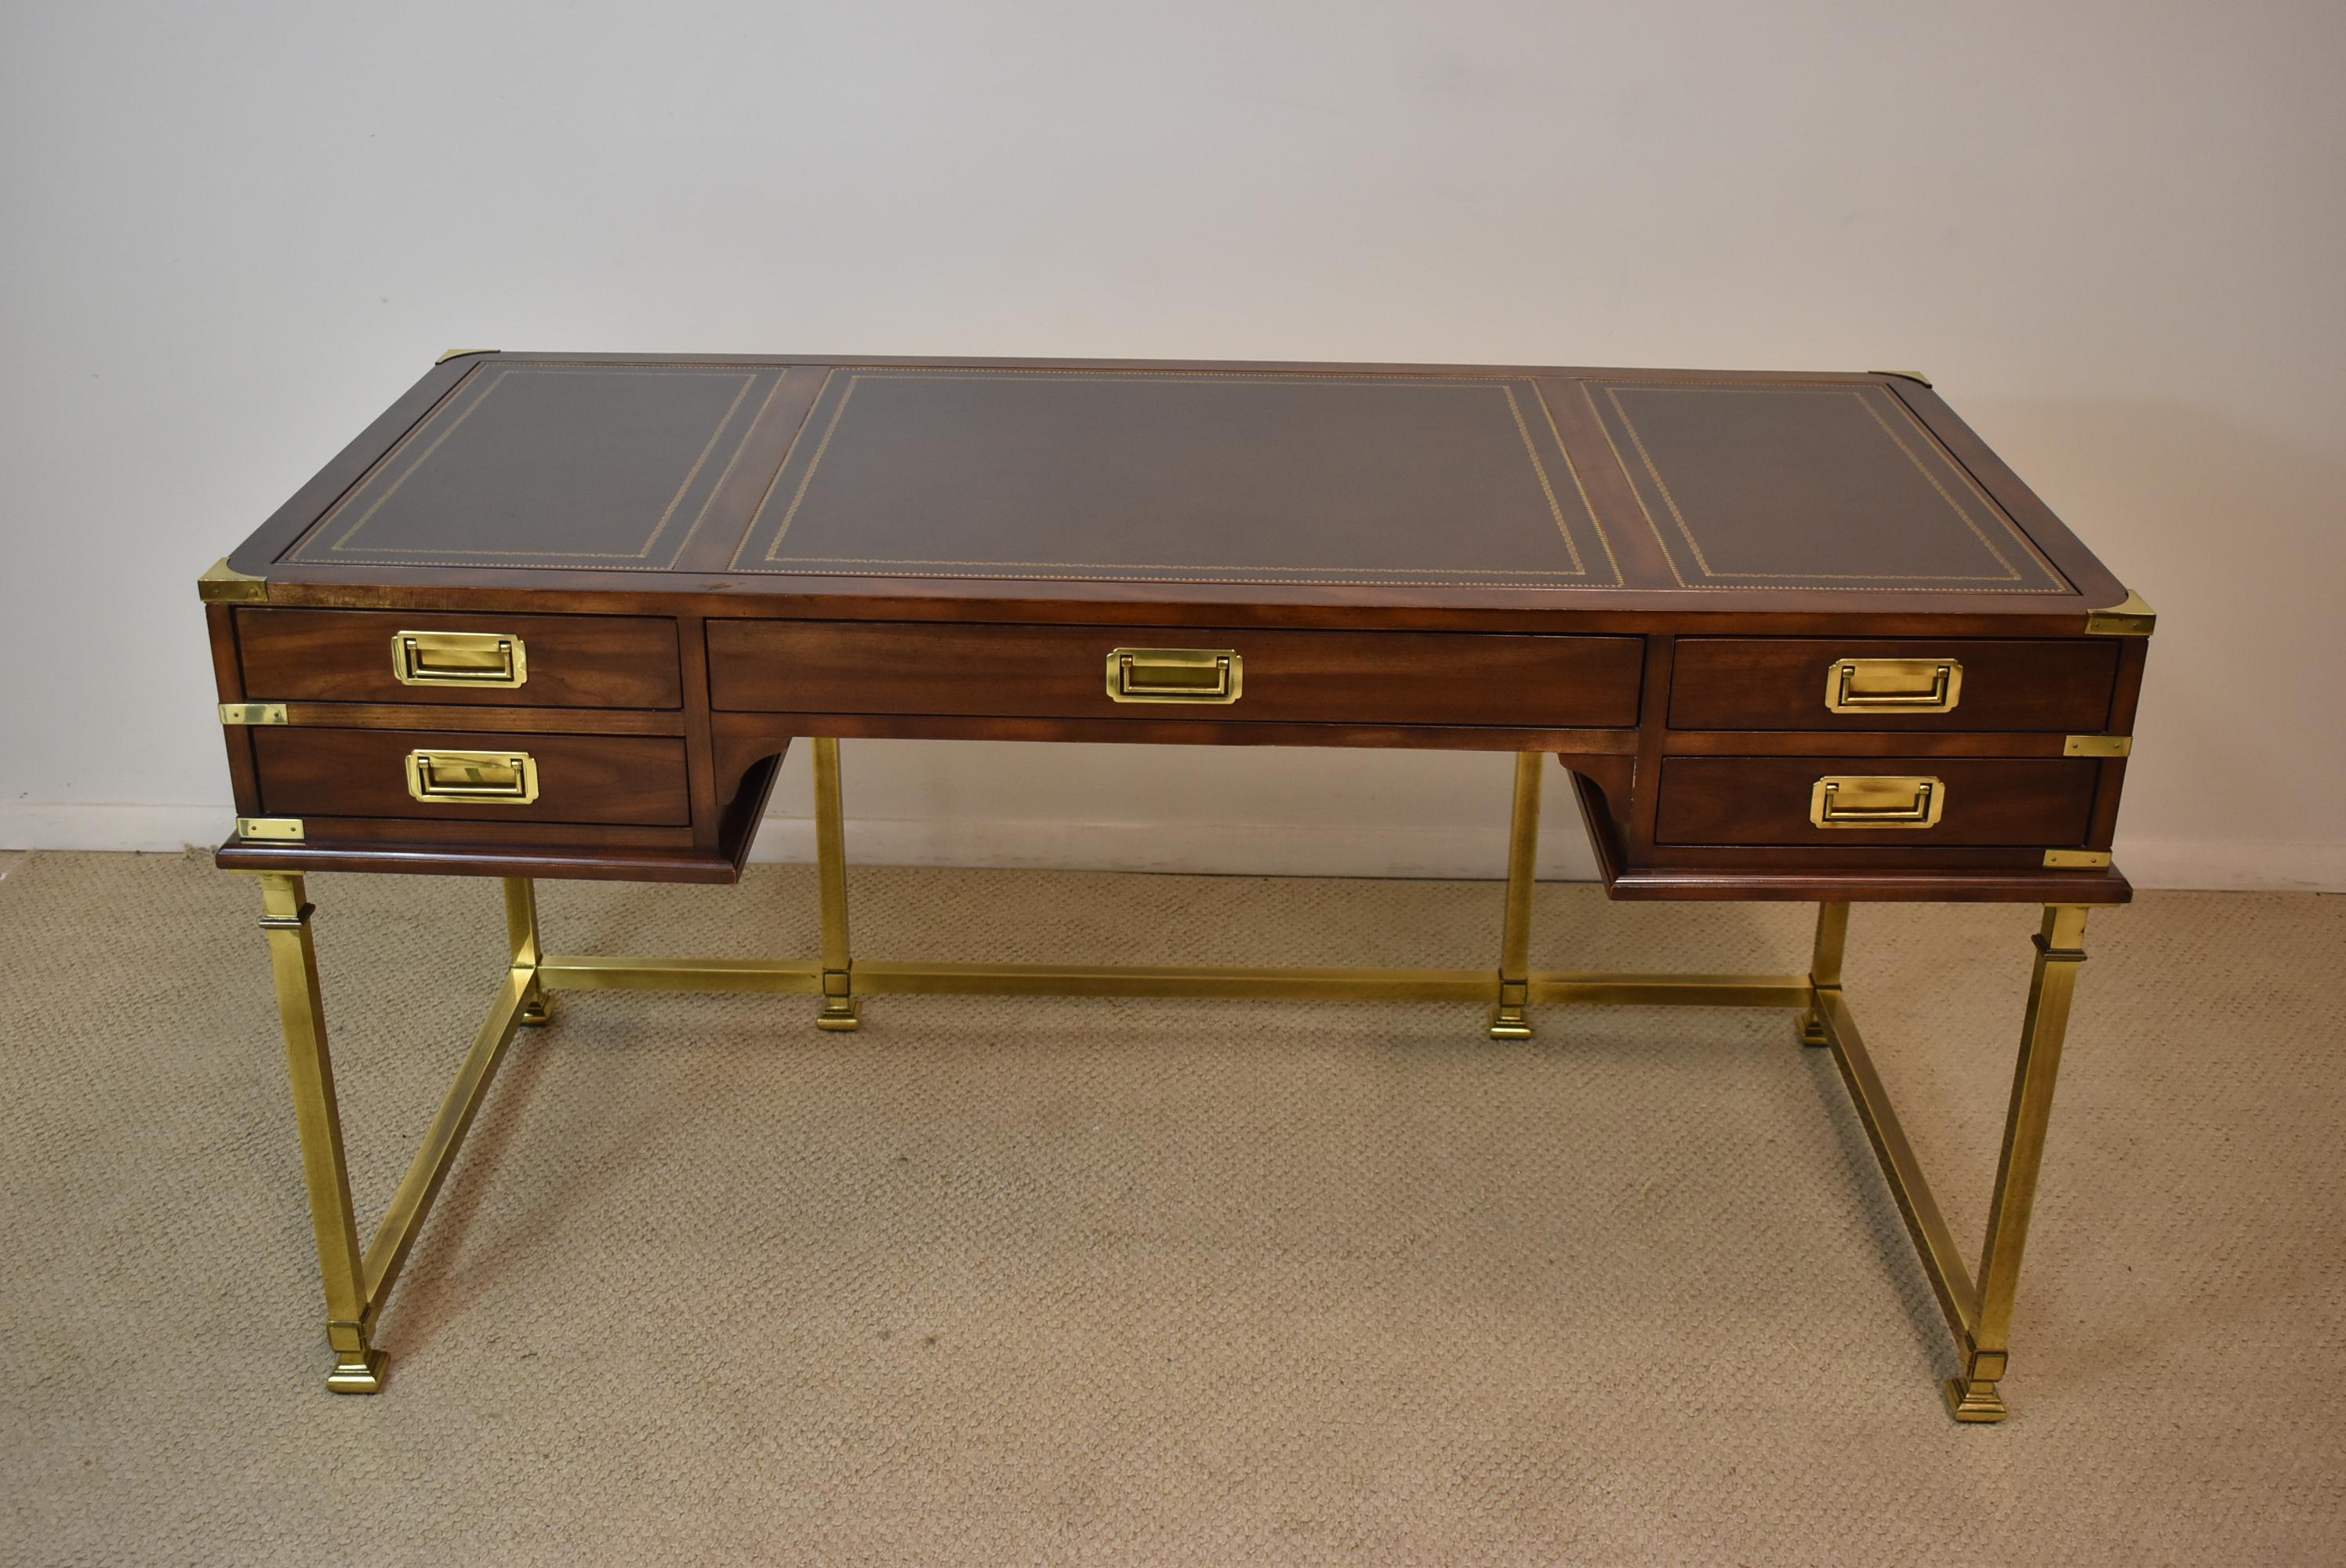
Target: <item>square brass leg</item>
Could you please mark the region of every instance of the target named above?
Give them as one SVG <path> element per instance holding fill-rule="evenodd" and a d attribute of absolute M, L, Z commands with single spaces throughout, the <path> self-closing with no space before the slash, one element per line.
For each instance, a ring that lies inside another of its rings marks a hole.
<path fill-rule="evenodd" d="M 1965 1424 L 1999 1422 L 2009 1413 L 1997 1388 L 2008 1364 L 2008 1339 L 2020 1264 L 2033 1207 L 2053 1094 L 2082 948 L 2086 910 L 2078 906 L 2048 906 L 2035 942 L 2036 952 L 1977 1283 L 1973 1280 L 1836 983 L 1811 983 L 1812 1006 L 1954 1338 L 1964 1370 L 1942 1387 L 1950 1414 Z M 1839 935 L 1835 932 L 1830 967 L 1821 959 L 1817 973 L 1838 977 Z M 1820 953 L 1827 947 L 1821 921 Z"/>
<path fill-rule="evenodd" d="M 1535 891 L 1540 800 L 1546 754 L 1526 752 L 1516 757 L 1511 820 L 1507 884 L 1504 909 L 1497 1002 L 1487 1021 L 1487 1033 L 1494 1040 L 1531 1039 L 1535 1033 L 1526 1013 L 1529 991 L 1528 949 Z"/>
<path fill-rule="evenodd" d="M 518 1022 L 525 1026 L 540 1027 L 552 1023 L 552 1001 L 533 972 L 543 950 L 534 882 L 528 878 L 505 878 L 504 886 L 510 943 L 515 964 L 526 962 L 533 972 Z"/>
<path fill-rule="evenodd" d="M 1821 903 L 1813 943 L 1810 982 L 1812 987 L 1840 988 L 1850 909 L 1850 905 L 1844 901 Z M 1820 1048 L 1829 1045 L 1822 1020 L 1815 1009 L 1802 1011 L 1798 1021 L 1799 1041 L 1803 1046 Z"/>
<path fill-rule="evenodd" d="M 509 881 L 506 888 L 513 963 L 454 1081 L 447 1091 L 371 1242 L 362 1250 L 351 1194 L 311 924 L 312 912 L 301 875 L 262 872 L 263 919 L 275 982 L 327 1312 L 328 1340 L 336 1360 L 326 1385 L 336 1393 L 372 1394 L 382 1386 L 384 1357 L 372 1343 L 372 1328 L 461 1145 L 540 977 L 534 902 L 527 881 Z"/>
<path fill-rule="evenodd" d="M 853 994 L 849 934 L 842 807 L 838 739 L 831 738 L 814 738 L 811 744 L 821 932 L 821 935 L 822 1002 L 816 1019 L 817 1028 L 831 1032 L 852 1032 L 860 1027 L 858 1005 Z"/>

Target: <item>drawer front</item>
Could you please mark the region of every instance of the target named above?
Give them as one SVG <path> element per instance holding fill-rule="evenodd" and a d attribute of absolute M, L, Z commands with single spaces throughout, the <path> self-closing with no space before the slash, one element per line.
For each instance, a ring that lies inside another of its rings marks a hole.
<path fill-rule="evenodd" d="M 1637 723 L 1643 641 L 1636 636 L 1324 632 L 1221 628 L 930 626 L 926 624 L 714 620 L 707 624 L 714 707 L 737 711 L 873 713 L 1012 717 L 1551 728 L 1620 728 Z M 1122 683 L 1123 699 L 1108 695 L 1110 683 Z"/>
<path fill-rule="evenodd" d="M 259 789 L 266 815 L 658 826 L 686 824 L 690 817 L 683 741 L 667 738 L 280 728 L 252 729 Z"/>
<path fill-rule="evenodd" d="M 675 622 L 653 617 L 447 614 L 402 611 L 246 609 L 237 615 L 237 633 L 247 695 L 251 701 L 310 701 L 642 708 L 676 708 L 681 706 L 680 667 Z"/>
<path fill-rule="evenodd" d="M 2058 848 L 2082 845 L 2087 831 L 2100 764 L 2092 760 L 1940 758 L 1737 758 L 1671 757 L 1662 763 L 1656 840 L 1671 845 L 1944 848 L 1984 847 Z"/>
<path fill-rule="evenodd" d="M 2120 650 L 2107 638 L 2068 640 L 1681 638 L 1676 644 L 1668 722 L 1679 729 L 2028 731 L 2096 732 L 2107 726 Z"/>

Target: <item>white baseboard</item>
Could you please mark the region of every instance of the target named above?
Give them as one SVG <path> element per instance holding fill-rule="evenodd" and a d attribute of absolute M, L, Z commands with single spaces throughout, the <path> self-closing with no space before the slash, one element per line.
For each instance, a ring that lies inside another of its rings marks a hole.
<path fill-rule="evenodd" d="M 851 856 L 871 864 L 1009 867 L 1226 874 L 1493 879 L 1504 874 L 1504 830 L 1487 822 L 1466 828 L 1356 828 L 1335 824 L 1158 824 L 1059 822 L 962 818 L 849 820 Z M 2312 842 L 2135 840 L 2120 838 L 2116 858 L 2138 887 L 2159 889 L 2346 892 L 2346 844 Z M 215 845 L 229 830 L 231 814 L 221 805 L 143 805 L 0 801 L 0 850 L 62 849 L 174 852 L 189 845 Z M 804 863 L 813 859 L 811 821 L 778 816 L 764 823 L 752 859 L 763 862 Z M 1595 869 L 1577 831 L 1558 830 L 1552 820 L 1539 867 L 1545 880 L 1592 880 Z"/>

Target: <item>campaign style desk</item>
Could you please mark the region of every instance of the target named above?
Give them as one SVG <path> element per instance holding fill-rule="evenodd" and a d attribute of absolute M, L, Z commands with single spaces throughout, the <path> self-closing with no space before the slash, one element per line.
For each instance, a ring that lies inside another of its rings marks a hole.
<path fill-rule="evenodd" d="M 381 1386 L 373 1327 L 508 1042 L 563 990 L 664 988 L 806 993 L 821 1029 L 853 1030 L 864 997 L 945 993 L 1483 1002 L 1494 1038 L 1525 1038 L 1538 1003 L 1752 1005 L 1795 1010 L 1801 1041 L 1832 1052 L 1954 1336 L 1946 1399 L 1958 1420 L 2001 1420 L 2009 1322 L 2087 908 L 2130 896 L 2109 855 L 2152 617 L 1918 377 L 1452 367 L 508 354 L 449 354 L 202 582 L 238 812 L 219 865 L 260 875 L 341 1392 Z M 1130 968 L 854 960 L 849 949 L 838 741 L 860 737 L 1457 748 L 1514 754 L 1513 848 L 1488 969 Z M 372 1242 L 362 1243 L 350 1196 L 302 876 L 313 868 L 503 877 L 512 965 Z M 1974 1275 L 1931 1193 L 1851 1016 L 1840 979 L 1851 903 L 1876 900 L 2011 901 L 2045 907 L 1984 1255 Z M 782 754 L 811 743 L 817 804 L 821 952 L 770 962 L 565 955 L 543 946 L 532 887 L 539 876 L 728 883 L 739 877 Z M 1535 971 L 1528 962 L 1536 811 L 1546 757 L 1566 769 L 1613 898 L 1811 900 L 1821 910 L 1805 973 L 1656 976 Z"/>

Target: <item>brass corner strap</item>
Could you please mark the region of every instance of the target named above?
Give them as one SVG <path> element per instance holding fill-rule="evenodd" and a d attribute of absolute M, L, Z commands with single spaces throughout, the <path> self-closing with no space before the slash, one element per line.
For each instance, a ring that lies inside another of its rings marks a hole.
<path fill-rule="evenodd" d="M 219 721 L 226 726 L 284 726 L 290 723 L 289 706 L 282 703 L 222 703 L 218 708 Z"/>
<path fill-rule="evenodd" d="M 204 603 L 255 604 L 267 602 L 267 579 L 240 573 L 230 567 L 227 557 L 222 557 L 198 578 L 199 597 Z"/>
<path fill-rule="evenodd" d="M 235 823 L 236 837 L 242 840 L 269 842 L 304 841 L 306 830 L 302 820 L 289 818 L 253 818 L 239 817 Z"/>
<path fill-rule="evenodd" d="M 2071 735 L 2065 738 L 2063 755 L 2069 758 L 2125 758 L 2130 755 L 2132 737 L 2106 735 Z"/>
<path fill-rule="evenodd" d="M 434 361 L 435 365 L 444 363 L 454 359 L 476 355 L 499 353 L 504 351 L 492 348 L 452 348 L 442 353 Z"/>
<path fill-rule="evenodd" d="M 2156 613 L 2138 593 L 2129 590 L 2125 599 L 2116 606 L 2088 611 L 2086 628 L 2087 635 L 2148 636 L 2154 633 Z"/>
<path fill-rule="evenodd" d="M 1933 383 L 1930 377 L 1921 372 L 1912 370 L 1876 370 L 1867 372 L 1872 374 L 1905 379 L 1918 383 L 1927 388 L 1933 387 Z"/>

